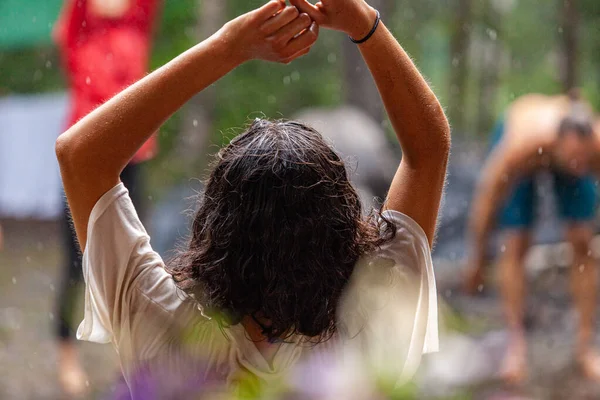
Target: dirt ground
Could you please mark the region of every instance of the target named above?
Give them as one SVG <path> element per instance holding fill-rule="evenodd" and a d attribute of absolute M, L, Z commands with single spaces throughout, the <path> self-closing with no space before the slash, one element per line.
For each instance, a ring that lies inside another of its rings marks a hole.
<path fill-rule="evenodd" d="M 508 340 L 498 294 L 494 287 L 491 276 L 488 285 L 482 294 L 476 297 L 464 296 L 458 288 L 457 273 L 438 273 L 438 288 L 442 302 L 442 320 L 450 327 L 441 337 L 441 352 L 426 359 L 421 369 L 420 384 L 424 398 L 449 398 L 492 400 L 518 400 L 600 399 L 600 385 L 584 378 L 574 361 L 573 353 L 578 314 L 573 310 L 569 289 L 568 269 L 553 267 L 528 277 L 528 295 L 525 324 L 528 332 L 529 354 L 528 366 L 529 374 L 526 382 L 518 387 L 504 385 L 498 377 Z M 597 323 L 596 345 L 600 344 L 600 327 Z"/>
<path fill-rule="evenodd" d="M 57 382 L 57 353 L 53 334 L 54 330 L 56 288 L 59 284 L 59 270 L 61 258 L 59 243 L 60 238 L 58 224 L 35 221 L 2 221 L 5 233 L 5 249 L 0 254 L 0 399 L 66 399 Z M 120 376 L 116 354 L 111 346 L 77 342 L 81 352 L 81 360 L 89 376 L 90 398 L 104 398 L 108 396 L 114 384 Z M 75 320 L 80 321 L 81 317 L 77 316 Z"/>
<path fill-rule="evenodd" d="M 475 299 L 462 296 L 456 289 L 456 272 L 446 270 L 446 274 L 440 273 L 439 291 L 446 304 L 443 313 L 451 328 L 442 337 L 442 352 L 426 359 L 417 382 L 421 389 L 420 399 L 473 399 L 492 400 L 525 399 L 600 399 L 600 386 L 582 379 L 572 360 L 572 340 L 577 317 L 570 307 L 567 274 L 564 270 L 551 269 L 542 273 L 534 279 L 528 307 L 528 323 L 530 343 L 530 377 L 526 384 L 519 388 L 504 387 L 497 378 L 497 372 L 506 343 L 506 338 L 497 294 L 492 290 L 484 296 Z M 53 335 L 56 289 L 59 284 L 59 269 L 61 262 L 59 229 L 57 223 L 33 221 L 2 221 L 6 238 L 5 249 L 0 254 L 0 399 L 66 399 L 58 386 L 56 371 L 56 347 Z M 120 376 L 117 358 L 112 346 L 79 342 L 81 360 L 88 374 L 91 399 L 109 399 Z"/>

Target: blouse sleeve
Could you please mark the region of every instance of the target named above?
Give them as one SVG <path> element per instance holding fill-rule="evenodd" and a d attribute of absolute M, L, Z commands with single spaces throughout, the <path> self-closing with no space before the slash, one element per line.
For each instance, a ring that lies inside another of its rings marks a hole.
<path fill-rule="evenodd" d="M 165 330 L 183 301 L 184 295 L 178 291 L 170 274 L 165 271 L 162 259 L 151 247 L 150 239 L 138 217 L 125 186 L 121 182 L 102 196 L 93 209 L 89 220 L 87 242 L 82 261 L 83 272 L 86 285 L 84 318 L 77 331 L 77 339 L 103 343 L 112 342 L 119 347 L 126 345 L 142 348 L 145 344 L 157 339 Z"/>
<path fill-rule="evenodd" d="M 355 349 L 362 364 L 387 375 L 391 374 L 397 380 L 405 382 L 413 376 L 419 365 L 423 354 L 439 350 L 437 297 L 435 280 L 429 244 L 422 228 L 408 216 L 395 211 L 387 211 L 382 215 L 395 224 L 397 229 L 395 238 L 386 243 L 378 250 L 358 262 L 348 287 L 341 301 L 339 320 L 342 334 L 345 338 L 345 344 L 350 353 Z"/>

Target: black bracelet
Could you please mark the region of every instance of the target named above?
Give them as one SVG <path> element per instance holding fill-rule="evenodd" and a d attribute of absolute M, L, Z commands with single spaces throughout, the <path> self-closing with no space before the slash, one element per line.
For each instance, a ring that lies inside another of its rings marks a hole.
<path fill-rule="evenodd" d="M 350 40 L 354 43 L 356 44 L 360 44 L 365 42 L 372 37 L 375 32 L 376 31 L 381 20 L 380 12 L 377 10 L 375 10 L 377 14 L 376 20 L 372 29 L 363 39 L 357 40 L 356 40 L 349 36 Z"/>

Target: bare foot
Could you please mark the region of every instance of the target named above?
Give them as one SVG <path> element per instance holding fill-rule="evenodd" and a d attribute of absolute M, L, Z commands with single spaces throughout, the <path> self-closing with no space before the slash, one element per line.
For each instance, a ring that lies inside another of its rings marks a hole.
<path fill-rule="evenodd" d="M 524 340 L 518 340 L 510 344 L 503 362 L 501 374 L 503 380 L 510 385 L 518 385 L 524 382 L 527 376 L 527 358 L 526 345 Z"/>
<path fill-rule="evenodd" d="M 464 275 L 464 282 L 463 289 L 465 293 L 471 296 L 474 296 L 480 293 L 483 289 L 484 279 L 482 271 L 479 269 L 467 269 Z"/>
<path fill-rule="evenodd" d="M 600 382 L 600 358 L 597 352 L 593 350 L 588 350 L 582 353 L 578 358 L 578 362 L 581 368 L 583 373 L 587 378 L 595 381 Z"/>
<path fill-rule="evenodd" d="M 70 343 L 61 343 L 59 346 L 59 364 L 58 366 L 59 382 L 65 394 L 74 397 L 80 397 L 86 394 L 88 390 L 88 382 L 87 377 L 80 364 L 77 355 L 76 350 L 74 345 Z"/>

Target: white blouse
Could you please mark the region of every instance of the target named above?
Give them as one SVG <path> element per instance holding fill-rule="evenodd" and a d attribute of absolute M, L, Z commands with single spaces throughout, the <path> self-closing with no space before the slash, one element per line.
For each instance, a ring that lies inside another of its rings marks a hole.
<path fill-rule="evenodd" d="M 342 357 L 344 368 L 372 366 L 403 381 L 413 376 L 423 353 L 438 351 L 437 295 L 429 245 L 422 228 L 409 217 L 393 210 L 383 214 L 397 225 L 396 237 L 358 263 L 339 307 L 340 332 L 337 338 L 317 346 L 303 346 L 301 338 L 272 345 L 278 347 L 272 359 L 267 361 L 248 338 L 241 324 L 221 329 L 216 322 L 203 316 L 194 300 L 177 288 L 170 274 L 165 271 L 163 260 L 150 246 L 150 238 L 139 219 L 124 185 L 120 183 L 103 195 L 92 210 L 88 224 L 87 243 L 83 256 L 83 271 L 86 284 L 84 319 L 78 328 L 77 339 L 113 344 L 119 354 L 122 370 L 134 398 L 142 396 L 150 373 L 154 383 L 159 376 L 166 381 L 152 386 L 167 396 L 186 390 L 190 379 L 198 382 L 215 379 L 234 384 L 244 376 L 252 376 L 262 382 L 273 383 L 290 373 L 298 363 L 318 353 L 320 349 L 333 350 Z"/>

